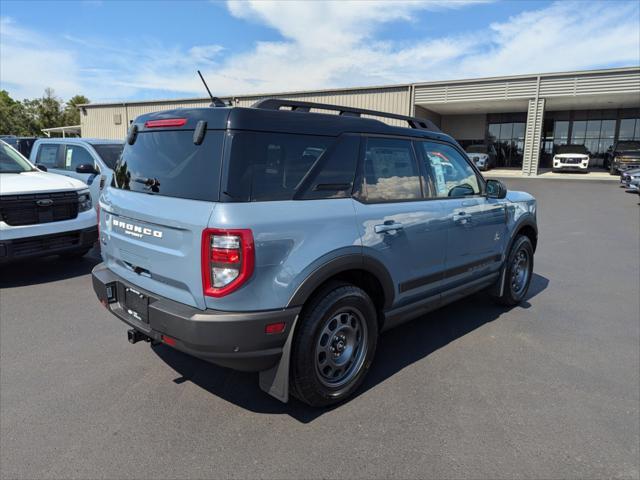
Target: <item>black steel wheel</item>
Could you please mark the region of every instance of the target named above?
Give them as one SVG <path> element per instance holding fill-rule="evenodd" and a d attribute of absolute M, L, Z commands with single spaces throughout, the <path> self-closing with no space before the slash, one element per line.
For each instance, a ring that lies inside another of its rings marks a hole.
<path fill-rule="evenodd" d="M 298 321 L 292 347 L 291 362 L 291 393 L 302 401 L 312 406 L 327 406 L 345 400 L 357 389 L 364 379 L 374 357 L 378 333 L 378 323 L 376 309 L 366 292 L 354 285 L 343 283 L 333 283 L 322 289 L 305 307 Z"/>
<path fill-rule="evenodd" d="M 502 294 L 496 297 L 499 302 L 505 305 L 512 306 L 521 302 L 525 297 L 529 288 L 533 274 L 534 256 L 534 251 L 532 241 L 526 236 L 520 234 L 514 241 L 506 261 L 506 267 L 502 290 Z"/>

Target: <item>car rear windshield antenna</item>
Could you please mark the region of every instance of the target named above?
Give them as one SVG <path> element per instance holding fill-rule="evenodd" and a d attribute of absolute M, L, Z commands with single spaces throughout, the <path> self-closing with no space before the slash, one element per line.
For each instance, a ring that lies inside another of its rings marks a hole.
<path fill-rule="evenodd" d="M 210 106 L 213 107 L 224 107 L 228 106 L 219 98 L 213 96 L 203 76 L 199 70 L 197 70 L 197 72 L 201 79 L 207 91 L 210 98 L 211 98 L 212 102 Z"/>

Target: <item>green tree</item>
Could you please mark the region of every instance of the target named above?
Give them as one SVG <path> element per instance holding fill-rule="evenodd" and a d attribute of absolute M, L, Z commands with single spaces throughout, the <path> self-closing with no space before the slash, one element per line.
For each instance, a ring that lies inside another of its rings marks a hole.
<path fill-rule="evenodd" d="M 55 94 L 54 90 L 51 88 L 46 88 L 43 97 L 37 100 L 35 107 L 38 121 L 40 128 L 49 128 L 63 126 L 63 112 L 62 101 Z"/>
<path fill-rule="evenodd" d="M 78 125 L 81 123 L 80 118 L 80 113 L 77 106 L 81 104 L 85 104 L 90 103 L 89 99 L 83 95 L 76 95 L 66 102 L 64 109 L 63 119 L 66 126 L 74 125 Z"/>
<path fill-rule="evenodd" d="M 52 88 L 46 88 L 43 97 L 32 99 L 25 99 L 21 102 L 13 99 L 6 90 L 0 90 L 0 134 L 6 135 L 29 136 L 42 136 L 42 129 L 80 124 L 80 116 L 76 105 L 89 103 L 89 99 L 82 95 L 76 95 L 64 104 L 55 94 Z"/>
<path fill-rule="evenodd" d="M 6 90 L 0 90 L 0 134 L 5 135 L 11 135 L 24 136 L 33 135 L 37 129 L 37 127 L 21 102 L 14 100 Z"/>

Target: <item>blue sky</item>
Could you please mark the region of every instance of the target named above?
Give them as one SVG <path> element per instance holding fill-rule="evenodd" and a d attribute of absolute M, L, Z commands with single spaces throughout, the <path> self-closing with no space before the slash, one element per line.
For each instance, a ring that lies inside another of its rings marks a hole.
<path fill-rule="evenodd" d="M 40 96 L 45 87 L 52 87 L 63 99 L 79 92 L 96 101 L 202 96 L 204 92 L 195 71 L 201 68 L 215 94 L 224 95 L 372 85 L 635 65 L 640 65 L 640 1 L 537 1 L 445 0 L 308 2 L 114 1 L 45 2 L 2 0 L 0 11 L 0 86 L 16 98 Z"/>

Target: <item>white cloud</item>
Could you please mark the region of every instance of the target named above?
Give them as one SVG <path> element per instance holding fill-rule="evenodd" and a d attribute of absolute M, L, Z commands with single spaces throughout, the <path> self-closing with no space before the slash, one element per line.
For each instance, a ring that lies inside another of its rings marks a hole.
<path fill-rule="evenodd" d="M 227 5 L 229 12 L 238 19 L 263 24 L 279 33 L 281 41 L 257 41 L 249 51 L 234 53 L 219 45 L 168 46 L 161 41 L 137 38 L 120 44 L 137 44 L 136 50 L 120 48 L 95 39 L 83 39 L 67 36 L 56 39 L 44 39 L 4 18 L 2 25 L 0 83 L 16 97 L 40 95 L 45 86 L 52 86 L 63 98 L 81 92 L 94 100 L 107 99 L 165 97 L 205 94 L 195 69 L 202 70 L 212 90 L 219 95 L 327 88 L 553 71 L 640 64 L 640 5 L 636 2 L 559 2 L 537 10 L 528 11 L 492 25 L 477 25 L 476 30 L 441 37 L 401 42 L 383 41 L 377 36 L 382 26 L 392 23 L 395 29 L 409 23 L 415 32 L 423 28 L 417 21 L 438 22 L 438 11 L 449 8 L 464 8 L 470 1 L 423 0 L 417 1 L 299 2 L 230 1 Z"/>
<path fill-rule="evenodd" d="M 11 19 L 3 17 L 0 21 L 0 82 L 3 88 L 9 90 L 13 96 L 20 99 L 42 94 L 46 86 L 55 85 L 58 90 L 65 91 L 73 91 L 79 88 L 79 69 L 76 63 L 72 52 L 50 46 L 46 39 L 34 32 L 19 27 Z M 55 64 L 55 68 L 50 67 Z"/>

